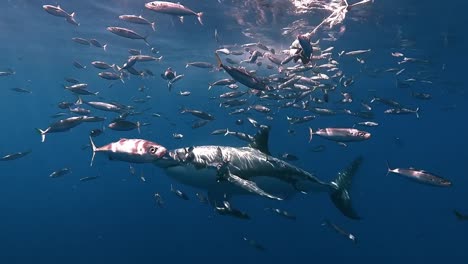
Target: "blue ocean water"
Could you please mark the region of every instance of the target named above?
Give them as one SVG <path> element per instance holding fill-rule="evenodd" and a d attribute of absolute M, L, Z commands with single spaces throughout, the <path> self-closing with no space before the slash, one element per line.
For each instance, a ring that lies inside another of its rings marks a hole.
<path fill-rule="evenodd" d="M 374 96 L 392 99 L 412 109 L 420 107 L 420 115 L 384 115 L 385 105 L 372 103 L 373 120 L 380 126 L 363 129 L 372 133 L 372 138 L 364 142 L 349 143 L 347 148 L 314 135 L 310 144 L 308 128 L 348 127 L 365 120 L 350 115 L 320 116 L 308 123 L 289 125 L 285 117 L 312 114 L 295 108 L 279 109 L 278 104 L 247 95 L 250 104 L 272 104 L 273 113 L 266 115 L 249 110 L 249 115 L 231 116 L 215 97 L 230 90 L 219 86 L 208 91 L 208 83 L 228 77 L 227 73 L 185 66 L 187 62 L 200 61 L 215 63 L 214 51 L 226 45 L 260 42 L 275 50 L 279 58 L 284 58 L 280 51 L 288 48 L 298 35 L 309 32 L 336 9 L 340 1 L 307 1 L 325 6 L 331 10 L 310 8 L 305 11 L 294 6 L 295 1 L 202 1 L 188 0 L 180 3 L 198 12 L 204 12 L 202 25 L 193 17 L 185 17 L 182 24 L 179 19 L 145 9 L 145 1 L 59 1 L 8 0 L 0 8 L 2 55 L 0 71 L 14 70 L 14 74 L 0 77 L 2 124 L 1 156 L 20 151 L 32 150 L 31 154 L 17 160 L 1 162 L 0 193 L 0 263 L 185 263 L 195 261 L 233 263 L 276 263 L 291 262 L 338 263 L 344 261 L 376 262 L 381 263 L 463 261 L 466 257 L 468 222 L 456 220 L 453 209 L 468 215 L 466 165 L 467 149 L 466 100 L 464 70 L 464 51 L 467 42 L 463 2 L 417 1 L 377 1 L 353 8 L 335 26 L 319 29 L 311 38 L 322 50 L 334 46 L 331 57 L 339 62 L 338 67 L 346 77 L 353 77 L 354 83 L 345 89 L 335 79 L 338 89 L 330 93 L 330 102 L 315 106 L 336 109 L 359 109 L 361 100 L 368 102 Z M 93 114 L 108 117 L 105 123 L 84 123 L 67 132 L 49 134 L 43 144 L 34 128 L 44 129 L 55 120 L 50 116 L 61 111 L 56 104 L 62 101 L 75 102 L 76 96 L 63 89 L 64 77 L 72 77 L 88 84 L 90 90 L 100 92 L 96 100 L 132 105 L 144 114 L 132 116 L 128 120 L 151 123 L 138 130 L 125 132 L 108 130 L 94 140 L 100 146 L 124 138 L 142 138 L 158 142 L 169 149 L 202 145 L 246 146 L 245 142 L 229 136 L 211 136 L 211 131 L 222 128 L 254 134 L 256 129 L 246 121 L 240 127 L 234 121 L 248 117 L 271 126 L 269 147 L 274 157 L 286 152 L 298 156 L 299 160 L 291 163 L 315 174 L 324 181 L 330 181 L 356 157 L 362 155 L 363 163 L 354 179 L 350 195 L 361 220 L 351 220 L 342 215 L 324 193 L 299 194 L 289 200 L 278 202 L 255 196 L 235 196 L 230 203 L 251 215 L 250 221 L 217 214 L 210 205 L 199 203 L 195 194 L 203 191 L 176 182 L 165 174 L 163 170 L 150 164 L 132 164 L 136 172 L 132 175 L 128 163 L 109 160 L 98 153 L 94 166 L 90 168 L 91 148 L 87 147 L 89 130 L 107 125 L 116 114 L 93 110 Z M 149 69 L 155 76 L 130 76 L 124 82 L 103 80 L 90 62 L 100 60 L 121 65 L 127 60 L 129 48 L 141 50 L 143 54 L 163 56 L 162 61 L 138 63 L 137 67 Z M 418 167 L 452 180 L 453 187 L 439 188 L 416 183 L 394 174 L 386 175 L 386 160 L 394 167 Z M 106 31 L 109 26 L 127 27 L 141 33 L 158 52 L 154 54 L 142 40 L 125 39 Z M 216 116 L 215 120 L 200 128 L 191 129 L 195 117 L 179 112 L 184 107 L 206 111 Z M 79 26 L 72 25 L 63 18 L 50 15 L 41 8 L 45 4 L 59 5 L 68 12 L 75 12 Z M 118 15 L 139 14 L 156 23 L 156 33 L 148 25 L 136 25 L 118 19 Z M 169 92 L 166 81 L 159 76 L 168 66 L 184 76 Z M 240 64 L 264 77 L 278 73 L 277 67 L 267 70 L 268 59 L 262 58 L 263 65 Z M 357 237 L 358 243 L 354 243 L 322 224 L 326 218 Z M 94 38 L 108 45 L 108 50 L 74 43 L 72 37 Z M 268 207 L 280 208 L 298 216 L 294 222 L 264 210 Z M 352 56 L 338 56 L 339 51 L 372 50 L 358 58 L 365 60 L 361 63 Z M 392 57 L 391 52 L 402 52 L 404 56 L 429 61 L 421 63 L 401 63 L 403 57 Z M 64 167 L 71 167 L 72 173 L 59 178 L 48 178 L 50 173 Z M 190 196 L 189 202 L 182 200 L 169 191 L 172 184 Z M 354 99 L 353 104 L 340 104 L 340 91 L 350 91 Z M 258 241 L 266 250 L 259 251 L 244 241 L 244 237 Z M 432 100 L 420 100 L 411 96 L 411 92 L 430 93 Z M 158 207 L 154 198 L 156 192 L 164 198 L 164 207 Z M 384 71 L 391 68 L 406 69 L 399 75 Z M 248 53 L 241 56 L 222 56 L 223 61 L 228 57 L 238 60 L 248 58 Z M 325 144 L 324 152 L 312 152 L 312 147 Z M 31 94 L 12 91 L 15 86 L 30 90 Z M 86 176 L 99 176 L 96 180 L 85 182 L 78 180 Z M 72 64 L 74 60 L 86 65 L 86 69 L 77 69 Z M 146 103 L 140 104 L 132 100 L 151 96 Z M 292 33 L 282 34 L 292 25 L 299 25 Z M 178 91 L 191 91 L 190 97 L 179 96 Z M 183 133 L 183 139 L 173 139 L 172 133 Z M 397 86 L 397 80 L 405 81 L 405 87 Z M 219 43 L 214 38 L 215 28 L 219 35 Z M 313 76 L 314 72 L 305 72 L 304 76 Z"/>

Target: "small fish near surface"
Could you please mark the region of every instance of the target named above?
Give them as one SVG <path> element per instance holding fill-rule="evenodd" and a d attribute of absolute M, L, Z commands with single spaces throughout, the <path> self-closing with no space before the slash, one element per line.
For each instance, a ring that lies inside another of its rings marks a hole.
<path fill-rule="evenodd" d="M 13 88 L 10 90 L 20 93 L 25 93 L 30 94 L 33 92 L 31 91 L 23 88 L 17 87 Z"/>
<path fill-rule="evenodd" d="M 136 129 L 137 129 L 139 133 L 141 133 L 140 129 L 141 125 L 140 122 L 137 121 L 136 123 L 126 120 L 116 120 L 108 125 L 108 129 L 109 128 L 116 131 L 130 131 Z"/>
<path fill-rule="evenodd" d="M 51 178 L 55 178 L 63 176 L 67 174 L 71 173 L 71 169 L 69 168 L 63 168 L 58 170 L 57 170 L 53 172 L 48 176 Z"/>
<path fill-rule="evenodd" d="M 171 184 L 171 189 L 170 189 L 172 193 L 173 193 L 180 198 L 184 200 L 189 200 L 188 196 L 184 193 L 181 191 L 172 187 L 174 186 Z"/>
<path fill-rule="evenodd" d="M 107 51 L 107 48 L 108 44 L 103 44 L 98 41 L 99 40 L 93 39 L 89 39 L 89 41 L 91 44 L 92 45 L 95 47 L 99 48 L 103 48 L 104 51 Z"/>
<path fill-rule="evenodd" d="M 94 137 L 96 137 L 104 133 L 105 132 L 101 129 L 94 129 L 90 131 L 89 136 Z"/>
<path fill-rule="evenodd" d="M 159 159 L 165 155 L 167 151 L 166 148 L 157 143 L 149 141 L 142 139 L 127 139 L 123 138 L 116 142 L 113 142 L 101 147 L 96 147 L 91 137 L 89 137 L 93 152 L 90 166 L 92 166 L 96 152 L 100 152 L 104 153 L 108 156 L 110 160 L 118 160 L 126 162 L 137 163 L 151 163 Z"/>
<path fill-rule="evenodd" d="M 73 25 L 78 26 L 79 26 L 79 24 L 75 19 L 75 13 L 73 12 L 70 14 L 61 8 L 60 5 L 56 6 L 50 5 L 43 5 L 43 9 L 48 13 L 55 16 L 59 17 L 63 17 L 66 18 L 66 21 Z"/>
<path fill-rule="evenodd" d="M 148 36 L 143 36 L 132 30 L 126 28 L 120 27 L 107 27 L 107 30 L 112 33 L 119 36 L 126 38 L 133 39 L 140 39 L 144 41 L 149 47 L 150 45 L 147 41 Z"/>
<path fill-rule="evenodd" d="M 184 15 L 185 16 L 196 16 L 200 24 L 203 25 L 202 16 L 203 16 L 203 12 L 195 12 L 192 10 L 178 3 L 175 3 L 163 1 L 152 1 L 154 2 L 149 2 L 145 4 L 145 7 L 150 10 L 159 13 L 161 13 L 180 17 L 181 22 L 183 22 Z"/>
<path fill-rule="evenodd" d="M 68 131 L 72 128 L 76 127 L 77 126 L 83 122 L 83 116 L 78 116 L 80 117 L 71 117 L 64 119 L 58 121 L 53 123 L 47 128 L 44 130 L 37 128 L 36 127 L 37 132 L 41 135 L 41 142 L 45 142 L 46 134 L 51 133 L 60 132 L 64 132 Z"/>
<path fill-rule="evenodd" d="M 322 224 L 322 226 L 328 226 L 339 234 L 347 238 L 353 242 L 355 245 L 357 242 L 357 241 L 356 237 L 352 234 L 344 230 L 344 229 L 333 223 L 328 220 L 325 220 Z"/>
<path fill-rule="evenodd" d="M 257 77 L 253 75 L 249 72 L 242 68 L 238 68 L 229 66 L 223 64 L 218 54 L 216 52 L 215 55 L 217 60 L 218 66 L 218 67 L 224 69 L 226 73 L 228 73 L 233 79 L 249 88 L 261 91 L 270 90 L 272 89 L 267 84 Z"/>
<path fill-rule="evenodd" d="M 314 132 L 312 128 L 309 128 L 310 137 L 309 138 L 309 143 L 312 139 L 313 135 L 317 135 L 322 137 L 326 139 L 338 142 L 353 142 L 362 141 L 370 139 L 371 135 L 369 132 L 363 131 L 358 130 L 353 128 L 329 128 L 319 129 Z"/>
<path fill-rule="evenodd" d="M 15 71 L 11 69 L 8 69 L 4 71 L 0 71 L 0 77 L 6 76 L 10 76 L 15 74 L 16 73 Z"/>
<path fill-rule="evenodd" d="M 87 67 L 79 62 L 78 61 L 74 61 L 72 64 L 75 68 L 80 69 L 86 69 Z"/>
<path fill-rule="evenodd" d="M 408 114 L 415 114 L 418 119 L 419 117 L 419 107 L 414 110 L 406 108 L 394 108 L 388 109 L 383 112 L 386 114 L 393 114 L 397 115 Z"/>
<path fill-rule="evenodd" d="M 265 247 L 255 240 L 249 239 L 245 237 L 243 237 L 243 240 L 247 242 L 249 245 L 257 250 L 261 251 L 265 251 L 266 249 Z"/>
<path fill-rule="evenodd" d="M 95 180 L 100 177 L 96 176 L 86 176 L 88 177 L 83 177 L 79 179 L 81 183 L 82 182 L 86 182 L 90 181 Z"/>
<path fill-rule="evenodd" d="M 196 117 L 206 120 L 211 121 L 215 119 L 216 118 L 212 115 L 206 112 L 198 110 L 190 109 L 183 108 L 180 113 L 182 114 L 187 113 L 189 113 Z"/>
<path fill-rule="evenodd" d="M 9 161 L 18 159 L 23 157 L 31 153 L 33 151 L 29 150 L 28 151 L 20 152 L 19 152 L 8 154 L 0 158 L 0 161 Z"/>
<path fill-rule="evenodd" d="M 164 207 L 164 201 L 162 197 L 159 193 L 155 193 L 154 196 L 156 203 L 158 206 L 159 207 Z"/>
<path fill-rule="evenodd" d="M 87 46 L 89 46 L 92 44 L 89 41 L 89 40 L 83 38 L 77 37 L 73 37 L 72 40 L 73 41 L 76 43 Z"/>
<path fill-rule="evenodd" d="M 369 127 L 374 127 L 379 125 L 378 123 L 369 121 L 365 121 L 367 122 L 361 122 L 354 124 L 357 125 Z"/>
<path fill-rule="evenodd" d="M 246 213 L 232 207 L 228 201 L 224 201 L 223 204 L 223 206 L 215 206 L 214 208 L 217 213 L 221 215 L 225 215 L 230 216 L 241 219 L 250 219 L 250 216 Z"/>
<path fill-rule="evenodd" d="M 451 187 L 452 185 L 451 181 L 426 171 L 413 168 L 397 168 L 391 169 L 387 160 L 387 175 L 393 173 L 401 175 L 406 177 L 411 180 L 424 184 L 433 186 L 442 187 Z"/>
<path fill-rule="evenodd" d="M 124 21 L 136 24 L 146 25 L 150 25 L 152 27 L 153 31 L 156 31 L 156 26 L 155 22 L 151 22 L 149 21 L 145 18 L 140 15 L 141 16 L 131 15 L 120 15 L 119 18 L 120 19 Z"/>
<path fill-rule="evenodd" d="M 276 208 L 265 208 L 266 211 L 270 211 L 287 219 L 292 220 L 296 220 L 296 216 L 291 214 L 292 213 L 287 212 L 287 211 Z"/>
<path fill-rule="evenodd" d="M 281 155 L 282 158 L 289 161 L 296 161 L 300 159 L 295 155 L 289 153 L 285 153 Z"/>
<path fill-rule="evenodd" d="M 174 139 L 182 139 L 184 137 L 183 134 L 177 133 L 173 133 L 172 136 Z"/>
<path fill-rule="evenodd" d="M 191 129 L 196 129 L 204 126 L 210 122 L 209 120 L 198 120 L 194 122 L 191 127 L 193 128 Z"/>
<path fill-rule="evenodd" d="M 186 68 L 188 68 L 190 66 L 200 68 L 210 69 L 214 68 L 214 65 L 210 63 L 206 62 L 189 62 L 186 64 Z"/>

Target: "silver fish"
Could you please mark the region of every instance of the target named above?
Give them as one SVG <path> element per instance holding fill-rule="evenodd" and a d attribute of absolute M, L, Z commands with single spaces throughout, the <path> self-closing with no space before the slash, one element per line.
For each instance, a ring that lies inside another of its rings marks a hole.
<path fill-rule="evenodd" d="M 121 15 L 120 14 L 119 19 L 132 23 L 145 25 L 149 25 L 152 27 L 153 31 L 156 31 L 156 26 L 155 22 L 151 22 L 146 19 L 140 15 L 141 16 L 131 15 Z"/>
<path fill-rule="evenodd" d="M 339 142 L 350 142 L 361 141 L 370 139 L 371 135 L 369 132 L 359 130 L 351 128 L 331 128 L 319 129 L 315 132 L 313 132 L 313 128 L 309 128 L 310 137 L 309 138 L 309 143 L 312 139 L 313 135 L 318 135 L 326 139 Z"/>
<path fill-rule="evenodd" d="M 355 243 L 356 245 L 357 241 L 356 237 L 352 234 L 346 231 L 340 227 L 333 223 L 328 220 L 325 220 L 322 224 L 322 226 L 327 226 L 334 230 L 335 231 L 339 234 L 344 236 L 345 237 L 349 239 L 354 243 Z"/>
<path fill-rule="evenodd" d="M 408 179 L 414 180 L 417 182 L 429 185 L 441 187 L 448 187 L 452 186 L 452 182 L 448 180 L 436 175 L 426 171 L 413 168 L 397 168 L 391 169 L 387 160 L 387 174 L 392 173 L 398 174 L 410 178 Z"/>
<path fill-rule="evenodd" d="M 58 170 L 57 170 L 53 172 L 48 176 L 51 178 L 55 178 L 63 176 L 67 174 L 71 173 L 71 169 L 69 168 L 63 168 Z"/>
<path fill-rule="evenodd" d="M 145 37 L 132 30 L 126 28 L 118 27 L 107 27 L 107 30 L 112 33 L 125 38 L 134 39 L 141 39 L 149 46 L 151 45 L 147 42 L 147 38 L 148 36 Z"/>
<path fill-rule="evenodd" d="M 8 154 L 0 158 L 0 161 L 9 161 L 18 159 L 23 157 L 31 153 L 33 151 L 29 150 L 28 151 L 20 152 L 19 152 Z"/>
<path fill-rule="evenodd" d="M 186 16 L 197 16 L 197 18 L 200 24 L 203 25 L 202 19 L 203 13 L 204 12 L 201 12 L 197 13 L 190 9 L 178 3 L 175 3 L 163 1 L 152 1 L 154 2 L 149 2 L 145 4 L 145 7 L 150 10 L 155 12 L 167 14 L 180 17 L 182 23 L 183 21 L 183 17 Z"/>

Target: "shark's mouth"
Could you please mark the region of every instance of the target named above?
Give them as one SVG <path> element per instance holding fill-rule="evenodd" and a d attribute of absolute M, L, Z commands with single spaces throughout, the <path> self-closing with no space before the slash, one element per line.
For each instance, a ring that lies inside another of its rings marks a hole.
<path fill-rule="evenodd" d="M 154 162 L 155 165 L 162 168 L 166 168 L 175 167 L 180 165 L 180 162 L 176 154 L 172 151 L 167 151 L 165 154 L 155 161 Z"/>

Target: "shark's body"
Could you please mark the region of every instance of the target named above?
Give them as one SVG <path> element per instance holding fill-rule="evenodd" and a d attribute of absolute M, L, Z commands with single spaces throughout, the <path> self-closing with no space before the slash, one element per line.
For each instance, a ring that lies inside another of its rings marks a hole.
<path fill-rule="evenodd" d="M 256 134 L 257 142 L 264 142 L 256 145 L 256 148 L 250 147 L 206 146 L 199 146 L 187 148 L 181 148 L 169 151 L 163 158 L 157 160 L 154 164 L 164 169 L 168 175 L 181 183 L 206 190 L 211 201 L 216 203 L 218 198 L 224 196 L 228 198 L 237 194 L 255 194 L 278 200 L 290 198 L 296 193 L 321 192 L 327 192 L 338 209 L 347 216 L 354 219 L 360 218 L 352 209 L 347 189 L 350 185 L 350 179 L 355 173 L 361 159 L 355 160 L 349 168 L 339 174 L 337 179 L 333 182 L 323 182 L 313 175 L 299 168 L 284 161 L 268 155 L 265 137 L 268 138 L 268 130 Z"/>
<path fill-rule="evenodd" d="M 209 190 L 226 187 L 223 181 L 217 182 L 219 176 L 217 172 L 216 165 L 223 162 L 223 158 L 228 160 L 231 173 L 247 180 L 256 182 L 259 187 L 269 193 L 274 194 L 282 198 L 286 198 L 300 191 L 306 192 L 314 188 L 321 191 L 327 191 L 333 188 L 331 184 L 322 182 L 311 174 L 288 163 L 263 153 L 256 149 L 248 147 L 239 148 L 223 146 L 197 146 L 190 150 L 182 148 L 170 151 L 168 155 L 172 156 L 172 160 L 163 165 L 168 175 L 180 182 L 192 186 Z M 236 194 L 249 193 L 241 188 L 230 188 L 230 194 Z M 182 156 L 187 153 L 191 153 L 186 162 Z M 220 149 L 223 157 L 218 155 Z"/>

